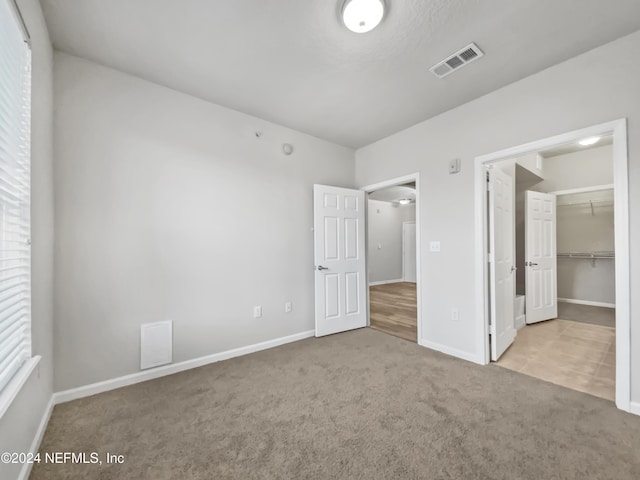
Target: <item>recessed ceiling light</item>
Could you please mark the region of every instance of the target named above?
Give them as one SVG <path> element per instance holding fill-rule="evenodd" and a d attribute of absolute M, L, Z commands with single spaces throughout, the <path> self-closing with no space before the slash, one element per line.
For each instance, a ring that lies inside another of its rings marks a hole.
<path fill-rule="evenodd" d="M 398 200 L 398 203 L 402 205 L 406 205 L 410 203 L 411 203 L 412 200 L 409 198 L 403 198 Z"/>
<path fill-rule="evenodd" d="M 343 22 L 348 29 L 356 33 L 364 33 L 369 31 L 376 27 L 381 21 L 384 15 L 384 0 L 346 0 L 342 12 Z"/>
<path fill-rule="evenodd" d="M 589 146 L 593 145 L 599 141 L 601 137 L 597 136 L 593 136 L 595 137 L 590 137 L 580 140 L 578 143 L 583 146 Z"/>

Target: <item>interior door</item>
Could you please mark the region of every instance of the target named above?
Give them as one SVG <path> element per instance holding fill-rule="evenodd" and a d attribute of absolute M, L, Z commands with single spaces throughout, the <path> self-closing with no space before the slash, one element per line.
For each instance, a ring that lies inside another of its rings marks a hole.
<path fill-rule="evenodd" d="M 403 222 L 402 240 L 403 244 L 402 252 L 403 256 L 403 280 L 406 282 L 416 283 L 417 279 L 416 242 L 416 222 Z"/>
<path fill-rule="evenodd" d="M 315 328 L 317 337 L 367 326 L 365 250 L 365 196 L 363 191 L 314 184 L 314 245 L 315 267 Z"/>
<path fill-rule="evenodd" d="M 527 190 L 525 200 L 525 253 L 526 323 L 530 324 L 550 319 L 557 318 L 557 268 L 556 245 L 556 196 Z"/>
<path fill-rule="evenodd" d="M 515 290 L 515 206 L 513 180 L 509 175 L 497 168 L 493 168 L 488 171 L 489 187 L 489 217 L 490 309 L 491 360 L 496 361 L 513 342 L 516 335 L 514 311 Z"/>

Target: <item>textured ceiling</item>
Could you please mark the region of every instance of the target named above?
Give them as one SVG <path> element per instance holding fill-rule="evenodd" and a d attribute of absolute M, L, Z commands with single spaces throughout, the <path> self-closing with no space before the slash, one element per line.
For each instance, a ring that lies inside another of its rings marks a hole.
<path fill-rule="evenodd" d="M 41 0 L 55 48 L 189 94 L 350 147 L 363 146 L 484 94 L 640 28 L 640 0 L 387 0 L 388 12 L 380 27 L 366 34 L 351 33 L 339 22 L 338 11 L 343 0 Z M 473 41 L 485 52 L 485 57 L 443 79 L 435 78 L 428 67 Z"/>

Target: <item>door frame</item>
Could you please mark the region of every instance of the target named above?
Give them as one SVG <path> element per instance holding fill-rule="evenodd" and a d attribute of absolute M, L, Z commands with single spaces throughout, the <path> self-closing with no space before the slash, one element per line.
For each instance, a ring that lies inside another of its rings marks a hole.
<path fill-rule="evenodd" d="M 488 294 L 487 217 L 486 180 L 483 168 L 489 164 L 564 144 L 576 142 L 586 137 L 613 134 L 613 165 L 615 241 L 616 317 L 616 382 L 615 403 L 618 408 L 625 411 L 630 411 L 631 403 L 631 378 L 630 289 L 629 206 L 627 137 L 627 119 L 623 118 L 597 125 L 576 130 L 476 157 L 474 161 L 475 205 L 475 252 L 477 327 L 476 346 L 480 358 L 486 364 L 490 363 Z"/>
<path fill-rule="evenodd" d="M 417 343 L 422 346 L 422 328 L 421 285 L 421 244 L 420 240 L 421 236 L 420 201 L 420 174 L 417 172 L 404 176 L 394 178 L 359 188 L 367 194 L 388 187 L 401 185 L 406 183 L 415 182 L 416 188 L 416 217 L 415 221 L 416 225 L 416 290 L 417 312 Z M 365 253 L 367 257 L 366 265 L 367 285 L 368 287 L 369 267 L 368 257 L 369 253 L 368 225 L 369 217 L 368 202 L 365 202 L 366 206 L 365 211 L 365 216 L 366 222 L 365 227 L 366 231 L 365 235 Z M 367 294 L 366 298 L 367 304 L 367 325 L 370 326 L 370 307 L 369 288 L 367 288 Z"/>
<path fill-rule="evenodd" d="M 416 268 L 417 266 L 417 224 L 415 220 L 413 221 L 403 221 L 402 224 L 402 278 L 406 283 L 405 260 L 405 225 L 409 225 L 411 224 L 415 225 L 416 235 Z M 416 280 L 417 278 L 417 270 L 416 272 Z"/>

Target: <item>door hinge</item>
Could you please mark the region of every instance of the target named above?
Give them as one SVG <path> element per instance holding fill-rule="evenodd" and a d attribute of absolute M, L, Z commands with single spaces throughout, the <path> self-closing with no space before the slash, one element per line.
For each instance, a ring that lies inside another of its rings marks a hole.
<path fill-rule="evenodd" d="M 494 253 L 493 252 L 489 252 L 491 253 L 488 253 L 488 263 L 494 263 L 495 259 Z"/>

